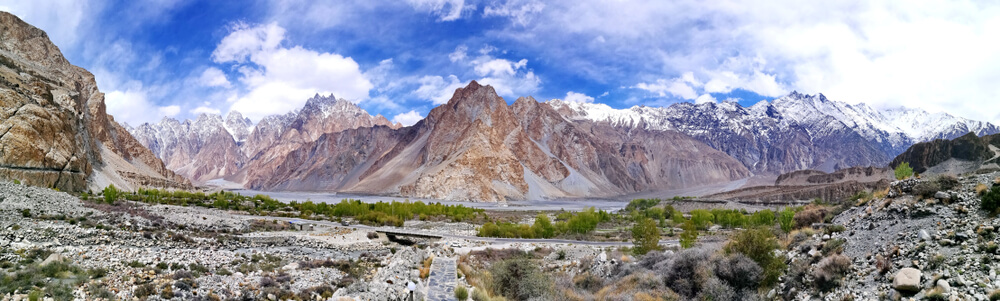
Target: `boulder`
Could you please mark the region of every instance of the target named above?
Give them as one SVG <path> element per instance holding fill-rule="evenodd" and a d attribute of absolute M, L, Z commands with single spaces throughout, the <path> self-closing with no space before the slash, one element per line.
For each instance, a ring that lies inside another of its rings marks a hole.
<path fill-rule="evenodd" d="M 939 191 L 935 193 L 934 196 L 936 199 L 945 200 L 949 200 L 951 199 L 951 195 L 948 193 L 941 191 Z"/>
<path fill-rule="evenodd" d="M 930 234 L 926 230 L 922 229 L 918 231 L 918 238 L 922 241 L 930 241 L 932 238 Z"/>
<path fill-rule="evenodd" d="M 65 261 L 67 259 L 61 254 L 57 253 L 53 253 L 48 256 L 40 265 L 40 266 L 44 266 L 49 264 L 52 263 Z"/>
<path fill-rule="evenodd" d="M 936 284 L 936 287 L 945 293 L 949 293 L 951 290 L 950 284 L 946 281 L 943 279 L 939 279 Z"/>
<path fill-rule="evenodd" d="M 902 268 L 895 276 L 893 282 L 893 287 L 897 290 L 903 292 L 918 292 L 920 289 L 921 271 L 913 268 Z"/>

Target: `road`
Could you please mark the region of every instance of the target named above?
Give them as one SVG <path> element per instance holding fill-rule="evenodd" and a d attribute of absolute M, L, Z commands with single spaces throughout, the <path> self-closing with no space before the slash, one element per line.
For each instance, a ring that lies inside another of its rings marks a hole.
<path fill-rule="evenodd" d="M 582 245 L 602 247 L 630 247 L 634 244 L 630 242 L 609 242 L 587 241 L 563 239 L 536 239 L 514 238 L 501 238 L 470 236 L 409 229 L 389 227 L 376 227 L 364 225 L 354 225 L 344 226 L 339 223 L 329 221 L 309 220 L 296 218 L 244 215 L 244 217 L 262 219 L 278 220 L 292 222 L 310 223 L 319 225 L 334 226 L 345 228 L 351 228 L 356 230 L 375 231 L 387 231 L 389 232 L 439 236 L 443 238 L 464 240 L 494 244 L 517 243 L 558 244 L 567 244 Z M 661 240 L 659 245 L 666 245 L 670 246 L 679 244 L 679 240 L 675 239 Z"/>

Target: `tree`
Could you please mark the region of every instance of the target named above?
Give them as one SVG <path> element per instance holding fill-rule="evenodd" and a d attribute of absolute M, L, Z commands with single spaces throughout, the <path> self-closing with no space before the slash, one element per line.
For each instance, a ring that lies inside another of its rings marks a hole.
<path fill-rule="evenodd" d="M 907 179 L 913 175 L 913 170 L 908 162 L 904 162 L 900 164 L 895 168 L 895 177 L 899 180 Z"/>
<path fill-rule="evenodd" d="M 555 236 L 555 228 L 546 214 L 541 213 L 537 216 L 532 229 L 537 237 L 544 238 L 550 238 Z"/>
<path fill-rule="evenodd" d="M 683 224 L 682 229 L 684 229 L 680 236 L 680 244 L 682 248 L 689 248 L 693 247 L 696 241 L 699 234 L 697 228 L 693 222 L 689 220 Z"/>
<path fill-rule="evenodd" d="M 779 223 L 782 230 L 787 233 L 791 231 L 795 224 L 794 217 L 795 213 L 793 209 L 787 206 L 785 209 L 780 212 L 779 219 Z"/>
<path fill-rule="evenodd" d="M 633 252 L 637 255 L 643 255 L 653 250 L 657 250 L 659 248 L 658 244 L 660 239 L 660 232 L 655 221 L 650 218 L 645 218 L 635 224 L 632 229 L 633 241 Z"/>
<path fill-rule="evenodd" d="M 103 194 L 105 201 L 109 204 L 111 204 L 115 202 L 118 198 L 118 191 L 115 186 L 112 184 L 108 186 L 103 190 Z"/>

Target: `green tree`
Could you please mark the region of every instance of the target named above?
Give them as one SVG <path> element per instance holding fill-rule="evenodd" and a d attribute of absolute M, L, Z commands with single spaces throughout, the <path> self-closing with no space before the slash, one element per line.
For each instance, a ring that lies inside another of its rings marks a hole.
<path fill-rule="evenodd" d="M 787 233 L 793 229 L 795 223 L 794 218 L 795 212 L 791 207 L 787 207 L 779 213 L 779 223 L 782 230 Z"/>
<path fill-rule="evenodd" d="M 540 213 L 536 218 L 532 229 L 536 236 L 543 238 L 550 238 L 555 236 L 555 228 L 546 214 Z"/>
<path fill-rule="evenodd" d="M 658 244 L 660 239 L 660 232 L 655 221 L 650 218 L 645 218 L 634 225 L 632 229 L 633 241 L 633 252 L 637 255 L 643 255 L 653 250 L 657 250 L 659 248 Z"/>
<path fill-rule="evenodd" d="M 898 180 L 901 180 L 906 179 L 912 176 L 913 174 L 913 170 L 908 162 L 904 162 L 900 164 L 895 168 L 895 175 Z"/>
<path fill-rule="evenodd" d="M 699 234 L 697 228 L 693 222 L 689 220 L 683 224 L 682 229 L 685 229 L 680 235 L 680 244 L 682 248 L 689 248 L 693 247 L 696 241 Z"/>
<path fill-rule="evenodd" d="M 112 184 L 108 186 L 103 190 L 103 194 L 105 201 L 109 204 L 111 204 L 118 200 L 118 191 L 115 186 Z"/>

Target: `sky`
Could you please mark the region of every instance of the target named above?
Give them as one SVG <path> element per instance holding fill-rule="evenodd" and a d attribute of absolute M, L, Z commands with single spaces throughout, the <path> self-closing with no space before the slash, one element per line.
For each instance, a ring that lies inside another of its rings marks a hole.
<path fill-rule="evenodd" d="M 107 109 L 118 121 L 136 125 L 169 117 L 184 119 L 207 113 L 238 111 L 252 120 L 301 108 L 310 96 L 331 94 L 354 102 L 368 111 L 405 124 L 413 124 L 471 80 L 490 85 L 510 103 L 520 96 L 607 104 L 612 107 L 667 106 L 673 103 L 735 101 L 746 106 L 797 91 L 809 94 L 823 93 L 830 99 L 882 108 L 906 106 L 1000 124 L 1000 3 L 985 1 L 796 1 L 604 0 L 548 1 L 406 0 L 398 1 L 356 0 L 311 1 L 285 0 L 215 1 L 173 0 L 126 1 L 116 0 L 0 0 L 0 10 L 11 12 L 48 33 L 70 62 L 94 73 L 100 90 L 106 94 Z"/>

